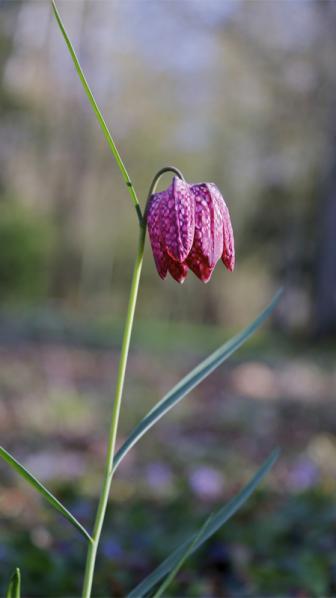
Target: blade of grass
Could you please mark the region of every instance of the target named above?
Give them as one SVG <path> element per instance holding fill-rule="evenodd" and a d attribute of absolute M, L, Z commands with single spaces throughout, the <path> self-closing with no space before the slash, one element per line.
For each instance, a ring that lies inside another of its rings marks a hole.
<path fill-rule="evenodd" d="M 21 594 L 21 578 L 20 569 L 16 568 L 10 579 L 8 587 L 6 594 L 6 598 L 20 598 Z"/>
<path fill-rule="evenodd" d="M 261 324 L 267 319 L 278 303 L 282 292 L 281 288 L 275 295 L 270 303 L 249 326 L 240 333 L 228 341 L 197 366 L 163 397 L 163 398 L 139 423 L 134 429 L 115 455 L 113 466 L 114 472 L 125 456 L 147 431 L 192 390 L 247 341 Z"/>
<path fill-rule="evenodd" d="M 38 480 L 24 467 L 7 451 L 2 447 L 0 447 L 0 457 L 10 465 L 15 470 L 57 510 L 75 527 L 76 527 L 88 541 L 92 542 L 92 539 L 90 535 L 87 531 L 78 521 L 62 504 L 51 492 L 44 487 L 42 483 Z"/>
<path fill-rule="evenodd" d="M 86 94 L 100 126 L 111 151 L 115 159 L 122 176 L 125 182 L 138 215 L 141 224 L 142 221 L 142 214 L 139 202 L 131 180 L 107 125 L 100 109 L 96 101 L 89 85 L 83 71 L 73 46 L 68 35 L 59 12 L 54 1 L 52 0 L 52 6 L 55 17 L 68 49 L 76 70 Z"/>
<path fill-rule="evenodd" d="M 166 575 L 179 563 L 190 543 L 196 537 L 195 542 L 190 552 L 190 555 L 195 551 L 207 540 L 215 533 L 219 530 L 221 526 L 229 520 L 247 500 L 264 477 L 269 471 L 279 456 L 279 449 L 275 449 L 272 453 L 245 487 L 223 507 L 213 515 L 207 523 L 197 539 L 197 534 L 190 538 L 179 547 L 156 569 L 137 586 L 128 596 L 128 598 L 142 598 Z"/>
<path fill-rule="evenodd" d="M 192 540 L 187 546 L 185 551 L 179 561 L 175 567 L 167 577 L 153 596 L 153 598 L 160 598 L 167 589 L 176 576 L 179 571 L 182 567 L 187 559 L 192 553 L 198 541 L 208 526 L 210 522 L 213 517 L 212 513 Z"/>

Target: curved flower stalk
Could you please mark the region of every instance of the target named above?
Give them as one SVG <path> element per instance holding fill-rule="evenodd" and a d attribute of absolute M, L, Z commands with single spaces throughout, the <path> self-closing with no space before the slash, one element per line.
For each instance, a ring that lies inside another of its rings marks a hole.
<path fill-rule="evenodd" d="M 166 276 L 168 271 L 178 283 L 183 283 L 190 268 L 196 276 L 205 283 L 209 281 L 216 264 L 220 258 L 229 271 L 233 271 L 235 262 L 234 238 L 229 211 L 223 197 L 214 183 L 207 183 L 189 184 L 185 181 L 175 176 L 169 188 L 151 196 L 147 208 L 147 218 L 148 230 L 157 271 L 163 280 Z"/>

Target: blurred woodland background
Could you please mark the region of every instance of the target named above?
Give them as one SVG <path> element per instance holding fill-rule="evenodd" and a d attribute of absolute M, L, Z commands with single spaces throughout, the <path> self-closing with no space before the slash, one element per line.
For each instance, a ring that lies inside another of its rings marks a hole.
<path fill-rule="evenodd" d="M 121 596 L 165 557 L 211 509 L 229 499 L 277 444 L 283 448 L 282 458 L 255 498 L 182 572 L 171 591 L 179 596 L 311 596 L 336 594 L 336 466 L 335 356 L 336 332 L 336 2 L 325 0 L 123 0 L 59 0 L 58 5 L 82 65 L 142 201 L 156 170 L 171 163 L 181 169 L 189 182 L 212 181 L 221 189 L 231 211 L 236 240 L 237 268 L 232 275 L 218 264 L 210 284 L 204 286 L 191 273 L 183 286 L 158 279 L 151 253 L 147 247 L 122 418 L 122 437 L 165 392 L 198 361 L 253 319 L 280 285 L 286 292 L 274 320 L 138 445 L 116 477 L 98 572 L 97 596 Z M 137 237 L 136 217 L 126 189 L 82 89 L 47 0 L 0 0 L 0 440 L 75 511 L 90 528 L 103 465 L 107 422 L 111 409 L 117 359 Z M 22 566 L 24 595 L 41 597 L 79 595 L 83 550 L 80 538 L 1 463 L 0 504 L 0 589 L 4 587 L 13 566 Z"/>

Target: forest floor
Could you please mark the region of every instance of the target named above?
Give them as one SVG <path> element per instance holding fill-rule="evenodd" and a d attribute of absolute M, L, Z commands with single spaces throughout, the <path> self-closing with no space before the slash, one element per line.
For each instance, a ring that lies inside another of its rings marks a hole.
<path fill-rule="evenodd" d="M 142 439 L 123 461 L 115 478 L 97 572 L 95 597 L 123 596 L 201 524 L 211 511 L 224 504 L 242 487 L 275 447 L 281 447 L 281 457 L 253 497 L 227 525 L 196 555 L 190 559 L 171 588 L 171 595 L 200 597 L 261 596 L 308 596 L 336 594 L 336 412 L 335 405 L 336 377 L 332 349 L 301 344 L 294 347 L 275 335 L 262 335 L 218 369 Z M 107 427 L 112 403 L 118 355 L 117 347 L 44 338 L 4 340 L 0 346 L 0 443 L 58 495 L 86 526 L 91 527 L 102 474 Z M 0 592 L 15 565 L 22 568 L 24 595 L 41 598 L 79 596 L 85 545 L 74 529 L 37 496 L 5 463 L 1 463 L 0 519 L 1 531 L 0 558 Z M 159 343 L 156 331 L 137 335 L 130 357 L 118 443 L 122 442 L 139 419 L 185 374 L 215 347 L 201 331 L 186 331 L 176 349 L 167 333 Z"/>

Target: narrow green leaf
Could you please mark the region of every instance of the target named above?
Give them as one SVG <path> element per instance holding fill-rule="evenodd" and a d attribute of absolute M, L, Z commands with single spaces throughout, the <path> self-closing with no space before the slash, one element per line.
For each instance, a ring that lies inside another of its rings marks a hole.
<path fill-rule="evenodd" d="M 123 178 L 126 183 L 133 202 L 135 207 L 139 210 L 139 204 L 136 193 L 124 164 L 117 148 L 107 125 L 100 109 L 97 104 L 80 64 L 74 48 L 71 42 L 66 30 L 59 12 L 54 1 L 52 0 L 52 6 L 55 17 L 68 49 L 70 55 L 83 87 L 100 126 L 111 151 L 115 159 Z"/>
<path fill-rule="evenodd" d="M 153 598 L 160 598 L 167 589 L 177 574 L 184 564 L 187 559 L 192 553 L 195 548 L 198 541 L 201 537 L 208 526 L 213 517 L 212 513 L 192 540 L 187 546 L 182 556 L 175 567 L 171 572 L 166 578 L 154 595 Z"/>
<path fill-rule="evenodd" d="M 40 482 L 9 453 L 2 447 L 0 447 L 0 457 L 10 465 L 14 469 L 33 487 L 56 509 L 66 518 L 84 535 L 86 539 L 92 542 L 92 539 L 90 535 L 87 531 L 77 520 L 62 504 L 50 491 L 45 488 L 41 482 Z"/>
<path fill-rule="evenodd" d="M 20 569 L 16 568 L 10 579 L 8 587 L 6 594 L 6 598 L 20 598 L 21 594 L 21 578 Z"/>
<path fill-rule="evenodd" d="M 114 459 L 113 471 L 115 471 L 124 457 L 145 433 L 172 408 L 238 349 L 250 338 L 257 328 L 267 319 L 278 303 L 282 292 L 281 288 L 275 295 L 272 301 L 247 328 L 224 344 L 196 367 L 165 395 L 161 401 L 144 417 L 134 429 L 124 443 L 116 453 Z"/>
<path fill-rule="evenodd" d="M 229 503 L 214 514 L 206 523 L 198 539 L 197 534 L 190 538 L 179 547 L 156 569 L 135 588 L 131 592 L 127 598 L 141 598 L 147 594 L 153 587 L 179 563 L 190 543 L 196 536 L 196 540 L 189 554 L 193 553 L 196 550 L 215 533 L 219 530 L 221 526 L 229 520 L 245 502 L 250 496 L 263 478 L 271 468 L 277 459 L 280 451 L 277 448 L 263 464 L 252 479 L 248 483 L 239 494 L 229 501 Z"/>
<path fill-rule="evenodd" d="M 66 30 L 59 12 L 54 1 L 52 1 L 52 6 L 55 17 L 66 44 L 83 87 L 87 96 L 98 121 L 103 131 L 104 135 L 117 162 L 120 169 L 124 171 L 125 169 L 118 151 L 102 114 L 98 106 L 82 69 L 75 51 Z"/>

